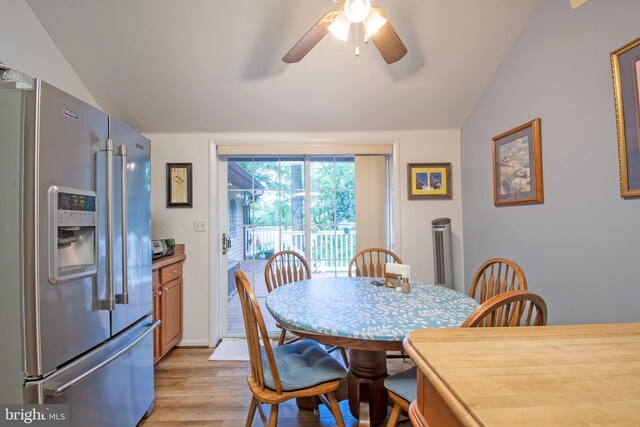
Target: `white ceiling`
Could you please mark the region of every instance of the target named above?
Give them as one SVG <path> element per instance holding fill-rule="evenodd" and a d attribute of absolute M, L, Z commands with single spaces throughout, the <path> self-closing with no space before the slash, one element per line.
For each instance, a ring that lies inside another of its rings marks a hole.
<path fill-rule="evenodd" d="M 298 39 L 327 11 L 336 7 L 330 0 L 27 0 L 41 22 L 102 108 L 143 132 L 349 131 L 366 130 L 461 128 L 466 119 L 539 0 L 378 0 L 374 3 L 383 9 L 408 49 L 408 54 L 396 64 L 387 65 L 372 44 L 362 46 L 360 57 L 355 58 L 353 29 L 350 42 L 341 42 L 329 34 L 298 64 L 284 64 L 280 59 Z"/>

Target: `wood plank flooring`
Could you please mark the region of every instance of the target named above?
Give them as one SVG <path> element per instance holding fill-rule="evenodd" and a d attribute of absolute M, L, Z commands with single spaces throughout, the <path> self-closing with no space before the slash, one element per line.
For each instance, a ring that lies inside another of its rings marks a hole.
<path fill-rule="evenodd" d="M 140 426 L 149 427 L 189 426 L 238 427 L 244 426 L 251 398 L 250 392 L 246 382 L 246 372 L 250 362 L 220 361 L 208 361 L 213 349 L 209 348 L 192 348 L 185 347 L 174 349 L 155 366 L 155 410 L 149 418 L 141 421 Z M 278 425 L 282 427 L 330 427 L 335 425 L 335 420 L 324 405 L 320 406 L 320 416 L 314 415 L 312 411 L 299 410 L 293 400 L 280 404 Z M 390 374 L 405 370 L 414 365 L 410 360 L 398 359 L 388 359 L 388 369 Z M 346 426 L 355 427 L 359 423 L 350 414 L 346 400 L 340 404 Z M 263 426 L 257 412 L 252 426 Z M 410 426 L 410 422 L 406 418 L 399 426 Z M 338 361 L 340 352 L 334 352 Z M 268 414 L 269 408 L 265 406 L 264 410 Z"/>

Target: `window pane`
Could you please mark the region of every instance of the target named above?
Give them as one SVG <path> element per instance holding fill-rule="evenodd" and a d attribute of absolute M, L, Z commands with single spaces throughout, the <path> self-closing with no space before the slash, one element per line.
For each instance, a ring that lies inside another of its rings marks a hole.
<path fill-rule="evenodd" d="M 318 192 L 320 191 L 311 193 L 311 223 L 321 225 L 334 224 L 335 220 L 335 206 L 334 191 L 326 191 Z"/>
<path fill-rule="evenodd" d="M 312 229 L 311 237 L 312 239 L 312 258 L 321 259 L 335 259 L 335 247 L 336 231 L 334 225 L 325 225 L 323 226 L 317 226 Z"/>
<path fill-rule="evenodd" d="M 294 251 L 304 256 L 306 255 L 306 248 L 305 235 L 303 227 L 295 228 L 287 226 L 283 226 L 281 229 L 281 246 L 279 250 L 289 250 Z"/>
<path fill-rule="evenodd" d="M 333 157 L 327 158 L 315 158 L 310 161 L 310 182 L 312 190 L 321 190 L 325 191 L 329 190 L 333 191 L 335 183 L 334 184 L 335 172 Z"/>
<path fill-rule="evenodd" d="M 253 174 L 253 162 L 251 158 L 241 157 L 236 158 L 231 158 L 227 159 L 229 178 L 228 180 L 230 184 L 235 181 L 237 177 L 231 176 L 235 174 L 242 176 L 250 182 L 251 182 Z M 251 188 L 251 184 L 247 187 L 242 185 L 242 188 Z"/>
<path fill-rule="evenodd" d="M 336 277 L 336 271 L 334 261 L 330 260 L 311 260 L 310 266 L 312 271 L 312 275 L 314 278 L 327 277 Z"/>
<path fill-rule="evenodd" d="M 255 247 L 254 230 L 252 226 L 243 226 L 244 234 L 244 241 L 243 245 L 244 251 L 244 260 L 254 259 L 255 253 Z"/>
<path fill-rule="evenodd" d="M 256 189 L 280 189 L 280 164 L 278 158 L 274 159 L 254 159 L 254 184 Z"/>
<path fill-rule="evenodd" d="M 256 191 L 252 208 L 253 209 L 252 216 L 252 224 L 257 225 L 275 225 L 279 224 L 280 217 L 279 214 L 279 191 L 271 190 L 266 190 L 264 191 Z"/>
<path fill-rule="evenodd" d="M 343 222 L 355 222 L 355 190 L 348 190 L 344 191 L 336 191 L 336 222 L 340 223 Z"/>
<path fill-rule="evenodd" d="M 351 158 L 336 158 L 335 170 L 336 180 L 336 189 L 355 189 L 355 165 L 354 160 L 351 156 Z"/>
<path fill-rule="evenodd" d="M 294 192 L 284 192 L 280 193 L 281 219 L 281 224 L 286 225 L 290 225 L 303 229 L 305 222 L 305 199 L 303 190 L 299 190 Z"/>
<path fill-rule="evenodd" d="M 280 166 L 281 179 L 280 180 L 282 190 L 303 190 L 305 186 L 304 180 L 305 176 L 304 169 L 304 159 L 281 159 Z"/>
<path fill-rule="evenodd" d="M 256 260 L 266 260 L 275 253 L 275 248 L 279 247 L 280 242 L 279 231 L 279 227 L 275 226 L 273 227 L 255 227 L 253 231 L 253 236 L 255 244 L 255 251 L 254 255 Z"/>
<path fill-rule="evenodd" d="M 355 223 L 343 223 L 336 226 L 337 231 L 336 232 L 336 269 L 339 274 L 342 272 L 346 275 L 349 263 L 355 254 L 356 242 L 356 238 Z"/>

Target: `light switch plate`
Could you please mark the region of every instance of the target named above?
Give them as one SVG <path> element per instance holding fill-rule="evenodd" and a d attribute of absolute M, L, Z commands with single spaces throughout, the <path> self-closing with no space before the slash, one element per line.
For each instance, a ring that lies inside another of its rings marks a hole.
<path fill-rule="evenodd" d="M 205 232 L 206 230 L 206 222 L 203 220 L 195 220 L 194 223 L 194 230 L 197 232 Z"/>

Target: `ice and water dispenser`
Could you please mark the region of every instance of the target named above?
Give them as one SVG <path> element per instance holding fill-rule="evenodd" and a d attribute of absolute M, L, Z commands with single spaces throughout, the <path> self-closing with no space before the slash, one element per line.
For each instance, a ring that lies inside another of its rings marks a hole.
<path fill-rule="evenodd" d="M 77 279 L 95 274 L 97 270 L 97 228 L 98 224 L 97 211 L 97 196 L 95 192 L 54 186 L 49 191 L 50 250 L 49 255 L 49 281 L 54 284 L 72 279 Z"/>

